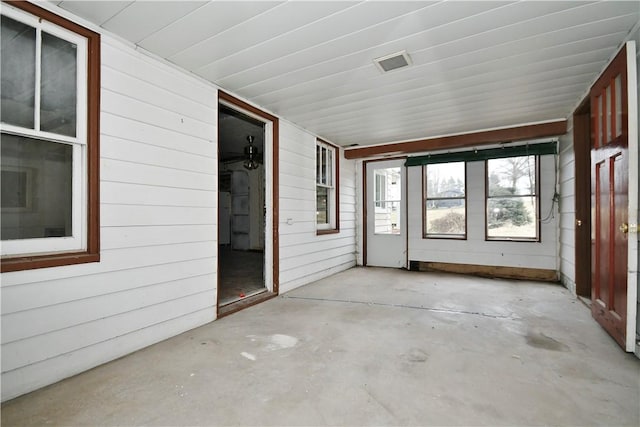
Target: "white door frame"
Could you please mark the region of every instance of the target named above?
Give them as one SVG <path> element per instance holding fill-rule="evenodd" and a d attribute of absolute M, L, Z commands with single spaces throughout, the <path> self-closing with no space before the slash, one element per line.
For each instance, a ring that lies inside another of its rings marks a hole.
<path fill-rule="evenodd" d="M 364 161 L 362 165 L 363 181 L 362 195 L 363 219 L 363 236 L 362 241 L 363 265 L 378 266 L 378 263 L 371 264 L 370 248 L 372 238 L 383 240 L 387 240 L 393 245 L 395 250 L 400 251 L 397 261 L 393 262 L 388 265 L 379 265 L 381 266 L 401 268 L 407 268 L 407 254 L 408 236 L 407 231 L 408 227 L 407 218 L 407 169 L 404 163 L 407 157 L 396 157 L 392 158 L 384 158 Z M 374 166 L 383 167 L 400 167 L 401 173 L 400 208 L 400 226 L 401 232 L 397 235 L 375 235 L 371 232 L 369 222 L 370 209 L 369 205 L 371 201 L 374 182 L 370 182 L 368 168 Z M 397 244 L 392 241 L 398 239 Z"/>
<path fill-rule="evenodd" d="M 640 358 L 640 342 L 636 342 L 636 336 L 638 324 L 638 311 L 640 287 L 639 266 L 640 261 L 638 229 L 640 204 L 639 197 L 640 192 L 639 175 L 640 166 L 638 160 L 639 156 L 638 111 L 638 92 L 637 47 L 635 41 L 626 41 L 627 66 L 628 136 L 628 147 L 629 159 L 628 168 L 629 172 L 628 187 L 628 222 L 631 227 L 628 240 L 627 308 L 626 351 L 633 352 Z"/>

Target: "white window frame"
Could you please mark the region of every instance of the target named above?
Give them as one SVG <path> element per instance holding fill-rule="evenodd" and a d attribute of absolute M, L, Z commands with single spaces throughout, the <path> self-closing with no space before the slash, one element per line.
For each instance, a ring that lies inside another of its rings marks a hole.
<path fill-rule="evenodd" d="M 318 162 L 317 149 L 320 148 L 320 154 L 324 159 L 324 169 L 321 163 L 316 165 L 316 197 L 318 187 L 322 187 L 327 189 L 327 205 L 328 219 L 326 223 L 318 223 L 316 215 L 316 224 L 317 230 L 331 230 L 336 229 L 336 189 L 335 185 L 336 179 L 336 166 L 337 152 L 336 148 L 317 139 L 316 144 L 316 162 Z M 316 205 L 316 213 L 318 212 Z M 316 201 L 317 204 L 317 196 Z"/>
<path fill-rule="evenodd" d="M 3 3 L 2 15 L 36 28 L 36 66 L 34 118 L 34 129 L 25 128 L 0 122 L 0 132 L 8 134 L 70 145 L 73 147 L 72 157 L 72 235 L 65 237 L 54 237 L 14 240 L 3 240 L 0 251 L 2 256 L 36 255 L 41 254 L 82 251 L 87 249 L 87 190 L 88 186 L 87 167 L 87 120 L 88 96 L 87 89 L 88 67 L 88 40 L 84 37 L 66 29 Z M 77 45 L 76 62 L 77 69 L 76 108 L 76 137 L 70 137 L 40 130 L 40 78 L 42 31 Z"/>

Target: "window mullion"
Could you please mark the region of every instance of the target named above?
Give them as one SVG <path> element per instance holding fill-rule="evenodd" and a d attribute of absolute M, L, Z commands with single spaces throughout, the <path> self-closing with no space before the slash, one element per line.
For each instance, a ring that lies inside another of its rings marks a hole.
<path fill-rule="evenodd" d="M 41 62 L 42 40 L 42 31 L 40 27 L 36 27 L 36 38 L 35 79 L 34 114 L 34 130 L 39 133 L 40 129 L 40 124 L 41 116 L 40 118 L 41 90 Z"/>

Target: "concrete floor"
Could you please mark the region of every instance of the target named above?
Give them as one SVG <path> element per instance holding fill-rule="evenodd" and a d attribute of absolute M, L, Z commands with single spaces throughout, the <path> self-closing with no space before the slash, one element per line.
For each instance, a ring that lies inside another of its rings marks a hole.
<path fill-rule="evenodd" d="M 356 268 L 291 292 L 54 385 L 6 403 L 2 408 L 2 425 L 443 425 L 640 425 L 640 360 L 623 352 L 592 318 L 587 308 L 558 285 L 384 269 Z"/>

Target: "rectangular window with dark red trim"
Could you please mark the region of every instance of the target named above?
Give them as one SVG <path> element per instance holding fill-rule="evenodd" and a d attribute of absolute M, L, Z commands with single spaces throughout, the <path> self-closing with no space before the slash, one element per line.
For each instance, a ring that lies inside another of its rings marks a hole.
<path fill-rule="evenodd" d="M 99 261 L 99 206 L 98 187 L 99 89 L 100 40 L 98 34 L 27 2 L 11 2 L 2 6 L 0 59 L 1 63 L 0 148 L 1 194 L 0 217 L 2 248 L 2 272 Z"/>
<path fill-rule="evenodd" d="M 425 229 L 423 235 L 427 238 L 447 238 L 462 239 L 466 238 L 466 162 L 452 162 L 446 163 L 427 164 L 423 166 L 424 170 Z"/>
<path fill-rule="evenodd" d="M 538 156 L 530 155 L 486 160 L 486 240 L 539 241 L 539 197 L 537 188 L 538 176 Z"/>
<path fill-rule="evenodd" d="M 338 156 L 339 152 L 338 148 L 322 140 L 317 140 L 316 145 L 316 214 L 317 234 L 322 234 L 335 233 L 339 232 L 339 161 Z"/>

